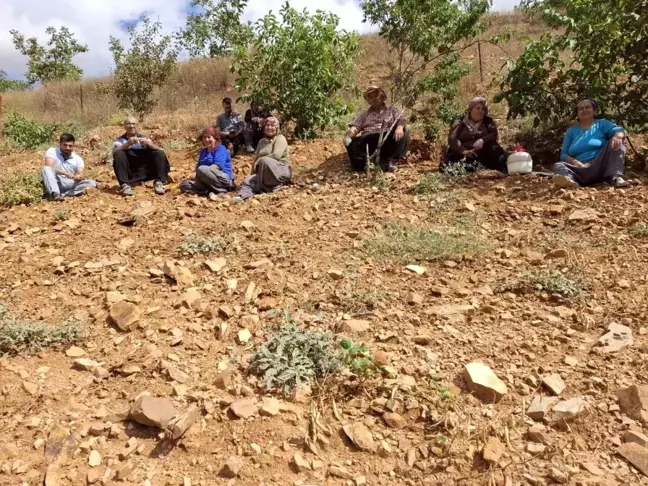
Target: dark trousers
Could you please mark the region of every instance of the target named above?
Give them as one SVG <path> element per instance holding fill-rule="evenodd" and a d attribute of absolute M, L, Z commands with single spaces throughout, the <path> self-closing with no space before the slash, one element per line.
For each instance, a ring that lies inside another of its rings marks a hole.
<path fill-rule="evenodd" d="M 164 150 L 138 149 L 140 150 L 129 149 L 127 150 L 118 150 L 113 155 L 113 166 L 115 174 L 120 185 L 149 181 L 160 181 L 164 183 L 168 183 L 168 175 L 170 166 Z"/>
<path fill-rule="evenodd" d="M 365 171 L 367 152 L 366 147 L 369 146 L 369 154 L 372 155 L 376 149 L 378 145 L 380 134 L 376 133 L 354 137 L 351 142 L 347 147 L 347 152 L 353 169 L 357 171 Z M 381 149 L 381 162 L 396 164 L 403 158 L 409 137 L 409 131 L 405 130 L 403 137 L 397 142 L 394 137 L 394 130 L 388 136 Z"/>
<path fill-rule="evenodd" d="M 477 151 L 477 158 L 469 158 L 462 155 L 449 149 L 445 161 L 441 164 L 440 171 L 443 172 L 448 166 L 463 162 L 467 171 L 474 172 L 480 165 L 487 169 L 499 171 L 503 173 L 507 173 L 507 156 L 505 151 L 496 143 L 486 144 L 481 150 Z"/>
<path fill-rule="evenodd" d="M 221 142 L 229 151 L 229 144 L 231 143 L 233 146 L 233 153 L 236 153 L 240 147 L 244 147 L 246 142 L 244 133 L 239 134 L 241 135 L 235 137 L 229 136 L 225 136 L 221 137 Z"/>

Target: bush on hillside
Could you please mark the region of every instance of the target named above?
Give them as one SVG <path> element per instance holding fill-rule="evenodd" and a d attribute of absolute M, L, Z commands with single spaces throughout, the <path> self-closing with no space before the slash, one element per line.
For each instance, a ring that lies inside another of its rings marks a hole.
<path fill-rule="evenodd" d="M 39 174 L 35 173 L 15 173 L 10 175 L 0 183 L 0 206 L 9 207 L 24 204 L 34 204 L 42 200 L 45 194 L 42 182 Z"/>
<path fill-rule="evenodd" d="M 251 50 L 241 46 L 235 50 L 233 70 L 238 76 L 235 85 L 239 91 L 247 93 L 241 100 L 262 99 L 268 108 L 277 111 L 285 122 L 295 121 L 295 134 L 302 138 L 313 138 L 318 130 L 338 123 L 342 117 L 350 112 L 351 106 L 341 98 L 344 91 L 355 90 L 354 77 L 355 61 L 359 53 L 358 35 L 337 30 L 339 18 L 332 14 L 319 11 L 313 16 L 306 11 L 300 13 L 287 4 L 280 10 L 281 20 L 277 19 L 273 13 L 269 13 L 254 26 L 255 35 Z"/>
<path fill-rule="evenodd" d="M 46 143 L 50 143 L 53 139 L 56 128 L 55 124 L 42 124 L 26 118 L 16 111 L 10 111 L 4 125 L 4 132 L 5 136 L 21 149 L 34 149 Z"/>
<path fill-rule="evenodd" d="M 525 12 L 534 18 L 545 21 L 553 31 L 543 34 L 538 40 L 530 40 L 518 59 L 509 63 L 507 75 L 502 82 L 498 101 L 507 100 L 510 118 L 532 116 L 536 126 L 554 127 L 574 117 L 575 111 L 574 104 L 579 98 L 587 96 L 596 99 L 606 116 L 629 128 L 644 131 L 648 130 L 648 59 L 645 54 L 648 50 L 648 0 L 529 0 L 524 6 Z"/>
<path fill-rule="evenodd" d="M 77 323 L 68 323 L 58 327 L 51 327 L 41 322 L 21 322 L 14 319 L 8 312 L 4 304 L 0 302 L 0 354 L 16 355 L 21 353 L 32 354 L 46 348 L 67 346 L 80 340 L 82 336 L 82 327 Z"/>
<path fill-rule="evenodd" d="M 119 107 L 137 113 L 141 121 L 148 114 L 152 112 L 157 102 L 155 95 L 155 90 L 164 84 L 174 72 L 176 68 L 177 51 L 172 45 L 172 40 L 170 36 L 161 34 L 163 28 L 159 22 L 151 22 L 149 18 L 144 17 L 140 23 L 141 31 L 134 26 L 128 28 L 131 47 L 127 51 L 117 38 L 110 36 L 110 48 L 115 64 L 113 89 L 118 100 Z"/>
<path fill-rule="evenodd" d="M 29 87 L 29 85 L 27 82 L 7 79 L 7 74 L 4 70 L 0 70 L 0 93 L 12 91 L 23 91 Z"/>

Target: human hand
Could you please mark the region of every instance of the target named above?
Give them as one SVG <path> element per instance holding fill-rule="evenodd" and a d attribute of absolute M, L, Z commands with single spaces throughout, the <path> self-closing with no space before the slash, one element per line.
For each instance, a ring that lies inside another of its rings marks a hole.
<path fill-rule="evenodd" d="M 612 138 L 611 143 L 611 148 L 613 149 L 617 149 L 622 146 L 624 138 L 623 136 L 618 136 L 616 135 Z"/>
<path fill-rule="evenodd" d="M 353 137 L 357 135 L 358 131 L 357 127 L 353 126 L 351 127 L 350 127 L 347 133 L 347 134 L 349 137 Z"/>
<path fill-rule="evenodd" d="M 572 166 L 573 165 L 577 167 L 583 167 L 586 165 L 580 161 L 576 159 L 575 158 L 572 162 Z"/>
<path fill-rule="evenodd" d="M 465 157 L 474 158 L 476 157 L 476 152 L 473 150 L 465 150 L 463 153 L 464 158 Z"/>
<path fill-rule="evenodd" d="M 398 126 L 395 131 L 394 138 L 396 141 L 400 141 L 404 135 L 404 130 L 402 126 Z"/>
<path fill-rule="evenodd" d="M 473 147 L 473 151 L 478 151 L 482 149 L 484 144 L 484 143 L 483 139 L 479 139 L 474 143 Z"/>

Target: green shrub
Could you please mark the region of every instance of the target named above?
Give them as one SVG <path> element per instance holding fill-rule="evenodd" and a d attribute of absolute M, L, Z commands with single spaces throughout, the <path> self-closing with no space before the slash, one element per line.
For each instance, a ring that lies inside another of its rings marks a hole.
<path fill-rule="evenodd" d="M 185 236 L 185 242 L 180 246 L 180 250 L 184 253 L 187 253 L 192 255 L 200 253 L 208 253 L 225 250 L 226 246 L 226 242 L 225 239 L 219 236 L 213 237 L 205 237 L 195 233 L 190 233 Z"/>
<path fill-rule="evenodd" d="M 575 271 L 570 277 L 556 270 L 547 269 L 535 272 L 522 278 L 512 285 L 506 286 L 505 290 L 510 290 L 523 292 L 542 291 L 552 294 L 556 294 L 569 299 L 579 298 L 587 292 L 588 286 L 584 278 Z"/>
<path fill-rule="evenodd" d="M 240 100 L 262 99 L 268 109 L 279 112 L 284 124 L 291 121 L 295 122 L 295 135 L 304 138 L 314 138 L 319 130 L 338 124 L 343 116 L 350 112 L 352 106 L 343 97 L 344 92 L 355 91 L 354 69 L 359 51 L 358 35 L 338 29 L 339 17 L 319 10 L 312 16 L 307 11 L 299 12 L 286 3 L 280 10 L 278 19 L 273 11 L 255 23 L 252 49 L 246 46 L 235 46 L 233 70 L 237 75 L 236 90 L 246 93 Z"/>
<path fill-rule="evenodd" d="M 342 363 L 346 366 L 355 374 L 362 377 L 370 374 L 374 367 L 373 358 L 367 345 L 363 344 L 356 344 L 348 339 L 342 339 L 339 344 L 343 351 L 342 354 Z"/>
<path fill-rule="evenodd" d="M 336 371 L 342 364 L 339 353 L 330 334 L 317 331 L 308 331 L 300 328 L 293 323 L 289 323 L 280 329 L 279 334 L 273 337 L 260 347 L 250 361 L 249 372 L 263 380 L 262 385 L 267 391 L 275 390 L 289 393 L 295 387 Z"/>
<path fill-rule="evenodd" d="M 0 354 L 15 355 L 20 353 L 33 354 L 45 348 L 67 346 L 80 340 L 82 336 L 82 326 L 77 323 L 68 323 L 60 327 L 52 327 L 40 322 L 18 322 L 8 313 L 4 304 L 0 303 Z"/>
<path fill-rule="evenodd" d="M 54 219 L 57 221 L 67 221 L 70 217 L 70 212 L 68 209 L 64 208 L 60 208 L 55 211 L 54 215 Z"/>
<path fill-rule="evenodd" d="M 630 235 L 636 238 L 643 238 L 648 237 L 648 223 L 641 222 L 635 224 L 629 228 Z"/>
<path fill-rule="evenodd" d="M 467 179 L 470 174 L 466 170 L 465 166 L 462 164 L 453 164 L 446 167 L 443 173 L 441 172 L 434 172 L 423 175 L 413 190 L 413 192 L 418 195 L 427 195 L 434 194 L 440 191 L 461 183 Z"/>
<path fill-rule="evenodd" d="M 0 205 L 7 207 L 23 204 L 34 204 L 42 200 L 45 195 L 43 185 L 39 174 L 33 173 L 14 173 L 0 183 Z"/>
<path fill-rule="evenodd" d="M 5 136 L 19 147 L 23 149 L 34 149 L 44 144 L 52 143 L 55 134 L 56 126 L 52 124 L 42 124 L 26 118 L 16 111 L 10 111 L 5 122 L 4 130 Z"/>
<path fill-rule="evenodd" d="M 485 250 L 488 246 L 483 237 L 472 228 L 420 228 L 394 225 L 388 227 L 383 233 L 365 241 L 363 247 L 364 251 L 373 258 L 381 260 L 389 260 L 405 264 L 420 261 L 432 261 L 462 255 L 475 254 Z"/>

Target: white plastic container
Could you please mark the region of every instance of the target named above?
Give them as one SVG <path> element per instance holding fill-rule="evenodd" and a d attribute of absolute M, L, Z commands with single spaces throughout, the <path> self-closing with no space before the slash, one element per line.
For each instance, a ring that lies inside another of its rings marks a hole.
<path fill-rule="evenodd" d="M 509 174 L 528 174 L 532 172 L 533 167 L 532 158 L 530 154 L 523 151 L 523 149 L 516 147 L 516 151 L 510 155 L 507 159 L 507 166 Z"/>

